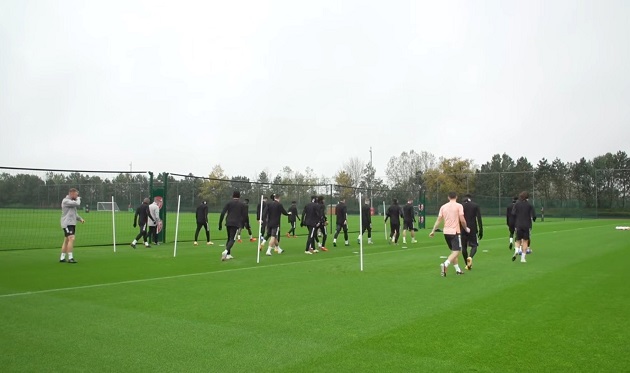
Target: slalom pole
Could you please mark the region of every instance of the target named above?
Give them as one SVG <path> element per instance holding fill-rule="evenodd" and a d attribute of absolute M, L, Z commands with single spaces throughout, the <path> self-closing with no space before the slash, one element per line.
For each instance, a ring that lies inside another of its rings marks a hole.
<path fill-rule="evenodd" d="M 113 250 L 115 254 L 117 252 L 116 245 L 116 237 L 115 218 L 115 203 L 114 196 L 112 196 L 112 218 L 113 238 Z"/>
<path fill-rule="evenodd" d="M 362 195 L 363 194 L 359 193 L 359 213 L 360 221 L 359 225 L 360 241 L 359 239 L 360 247 L 360 271 L 363 271 L 363 236 L 362 231 L 363 233 L 362 210 Z"/>
<path fill-rule="evenodd" d="M 264 196 L 262 195 L 261 194 L 260 203 L 260 210 L 258 218 L 259 227 L 259 231 L 258 240 L 260 240 L 262 236 L 263 232 L 262 231 L 262 224 L 263 204 L 263 200 Z M 260 245 L 260 241 L 258 241 L 256 246 L 257 256 L 257 264 L 260 263 L 260 252 L 261 250 L 259 246 Z"/>
<path fill-rule="evenodd" d="M 176 220 L 175 234 L 174 251 L 173 257 L 176 257 L 177 252 L 178 236 L 179 221 L 180 215 L 180 211 L 181 195 L 178 195 L 177 215 Z"/>

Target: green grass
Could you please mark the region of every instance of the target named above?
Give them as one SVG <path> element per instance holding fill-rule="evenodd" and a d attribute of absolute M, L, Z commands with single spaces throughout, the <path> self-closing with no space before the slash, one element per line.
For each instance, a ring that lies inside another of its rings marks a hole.
<path fill-rule="evenodd" d="M 313 372 L 364 371 L 477 371 L 481 372 L 564 371 L 630 371 L 628 310 L 629 306 L 625 257 L 630 232 L 614 231 L 614 227 L 628 222 L 600 220 L 548 221 L 535 225 L 533 250 L 526 264 L 510 261 L 505 228 L 500 219 L 488 219 L 485 236 L 473 270 L 462 276 L 439 277 L 440 257 L 448 253 L 442 236 L 429 240 L 427 231 L 420 231 L 418 244 L 396 247 L 385 244 L 382 231 L 375 233 L 376 244 L 365 248 L 365 271 L 360 273 L 355 233 L 351 238 L 352 247 L 331 248 L 330 252 L 309 256 L 303 254 L 304 238 L 281 240 L 286 254 L 263 258 L 256 265 L 256 246 L 247 242 L 234 247 L 234 261 L 220 262 L 219 257 L 225 233 L 213 231 L 214 248 L 181 243 L 174 259 L 172 243 L 149 249 L 122 247 L 114 254 L 110 247 L 89 247 L 76 249 L 77 265 L 58 264 L 58 250 L 43 249 L 0 251 L 0 366 L 3 372 L 23 371 L 188 372 L 226 371 Z M 183 236 L 192 235 L 191 214 L 181 220 Z M 96 214 L 87 216 L 89 224 L 97 224 Z M 61 234 L 51 232 L 49 239 L 59 241 Z M 78 242 L 87 239 L 79 229 Z"/>

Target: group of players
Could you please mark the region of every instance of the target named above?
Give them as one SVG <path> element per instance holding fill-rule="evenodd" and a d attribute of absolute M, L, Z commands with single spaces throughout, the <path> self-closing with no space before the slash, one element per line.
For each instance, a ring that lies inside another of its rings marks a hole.
<path fill-rule="evenodd" d="M 285 251 L 280 248 L 280 228 L 282 216 L 287 216 L 290 227 L 287 237 L 296 237 L 297 221 L 308 230 L 305 253 L 311 255 L 320 251 L 327 251 L 328 225 L 323 196 L 311 196 L 310 202 L 304 207 L 300 217 L 294 200 L 287 211 L 282 204 L 278 195 L 272 194 L 269 198 L 265 197 L 257 207 L 257 219 L 261 225 L 260 250 L 268 243 L 266 255 L 281 254 Z M 433 237 L 440 223 L 444 222 L 443 233 L 451 253 L 445 262 L 440 264 L 442 276 L 446 276 L 447 268 L 452 264 L 458 274 L 464 274 L 457 263 L 460 251 L 466 260 L 466 269 L 471 270 L 479 242 L 483 237 L 483 224 L 480 209 L 469 194 L 465 195 L 462 203 L 457 203 L 457 194 L 452 191 L 449 195 L 449 202 L 440 207 L 438 218 L 429 237 Z M 506 210 L 506 220 L 510 233 L 510 250 L 514 247 L 513 262 L 520 254 L 522 262 L 526 262 L 526 254 L 530 253 L 530 234 L 533 222 L 536 218 L 533 206 L 529 202 L 528 192 L 522 192 Z M 258 241 L 253 237 L 248 212 L 249 199 L 241 201 L 240 192 L 235 191 L 231 199 L 224 207 L 220 216 L 218 229 L 222 230 L 224 218 L 227 231 L 227 242 L 221 256 L 222 261 L 233 259 L 231 251 L 236 241 L 241 242 L 242 229 L 248 230 L 250 242 Z M 160 217 L 161 197 L 155 197 L 153 203 L 146 197 L 136 211 L 133 225 L 141 230 L 131 244 L 134 249 L 142 237 L 145 247 L 150 247 L 150 242 L 158 244 L 158 233 L 162 223 Z M 65 235 L 60 262 L 76 263 L 73 252 L 76 222 L 86 222 L 78 214 L 80 199 L 78 191 L 72 188 L 62 202 L 61 225 Z M 410 231 L 412 243 L 416 243 L 415 213 L 412 198 L 402 208 L 395 198 L 385 213 L 385 223 L 390 222 L 389 242 L 394 245 L 398 244 L 400 233 L 400 219 L 403 219 L 403 244 L 406 244 L 406 232 Z M 335 207 L 336 227 L 332 243 L 336 248 L 338 237 L 343 230 L 345 246 L 349 246 L 347 205 L 343 197 Z M 196 210 L 197 228 L 195 234 L 194 246 L 198 245 L 198 236 L 201 229 L 205 230 L 207 245 L 212 245 L 208 223 L 208 205 L 204 200 Z M 365 199 L 362 209 L 361 219 L 363 228 L 356 240 L 360 242 L 364 233 L 368 233 L 368 244 L 372 244 L 372 218 L 370 200 Z"/>
<path fill-rule="evenodd" d="M 451 252 L 445 261 L 439 265 L 441 276 L 446 277 L 448 267 L 452 264 L 458 276 L 464 274 L 458 264 L 458 258 L 461 251 L 466 261 L 466 269 L 472 270 L 473 258 L 477 251 L 478 243 L 483 237 L 483 225 L 479 206 L 473 202 L 470 195 L 464 195 L 463 204 L 457 202 L 457 195 L 454 191 L 448 194 L 449 202 L 441 206 L 436 222 L 429 236 L 433 237 L 439 225 L 443 222 L 443 231 L 446 242 Z M 518 197 L 513 197 L 512 206 L 507 207 L 506 220 L 510 234 L 509 250 L 514 249 L 513 262 L 520 254 L 522 263 L 526 263 L 526 254 L 531 253 L 530 247 L 532 223 L 537 220 L 533 206 L 529 202 L 529 193 L 524 191 L 520 193 Z M 471 249 L 470 254 L 466 251 L 469 245 Z M 516 240 L 513 239 L 516 232 Z"/>

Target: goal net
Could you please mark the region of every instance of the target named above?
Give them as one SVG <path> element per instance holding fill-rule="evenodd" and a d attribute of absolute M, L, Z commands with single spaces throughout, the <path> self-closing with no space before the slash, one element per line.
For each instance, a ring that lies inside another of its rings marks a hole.
<path fill-rule="evenodd" d="M 115 202 L 97 202 L 97 211 L 107 211 L 111 212 L 112 210 L 116 212 L 120 211 L 118 204 Z"/>

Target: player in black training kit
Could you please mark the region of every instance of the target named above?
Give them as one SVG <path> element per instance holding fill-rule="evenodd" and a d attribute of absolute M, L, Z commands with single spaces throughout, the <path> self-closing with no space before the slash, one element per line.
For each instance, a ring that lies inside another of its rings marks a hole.
<path fill-rule="evenodd" d="M 266 240 L 269 240 L 269 246 L 266 255 L 271 256 L 272 247 L 277 254 L 282 254 L 284 250 L 279 247 L 280 225 L 282 215 L 290 215 L 288 213 L 280 202 L 280 197 L 272 194 L 265 210 L 264 220 L 266 217 L 267 227 Z"/>
<path fill-rule="evenodd" d="M 521 262 L 526 263 L 526 250 L 529 246 L 530 233 L 532 226 L 532 221 L 536 221 L 536 217 L 534 207 L 529 203 L 528 199 L 529 195 L 528 192 L 521 192 L 519 195 L 519 201 L 514 205 L 512 213 L 515 219 L 516 239 L 515 251 L 511 261 L 515 260 L 517 255 L 521 255 Z"/>
<path fill-rule="evenodd" d="M 344 233 L 345 246 L 349 246 L 348 230 L 347 223 L 347 207 L 345 201 L 345 197 L 337 204 L 336 209 L 336 230 L 333 241 L 333 246 L 336 247 L 337 245 L 337 238 L 342 229 Z"/>
<path fill-rule="evenodd" d="M 417 240 L 415 238 L 415 232 L 416 230 L 414 226 L 415 220 L 415 214 L 413 206 L 413 199 L 409 198 L 407 204 L 402 208 L 403 214 L 403 244 L 406 244 L 406 233 L 408 229 L 411 233 L 412 243 L 417 243 Z"/>
<path fill-rule="evenodd" d="M 372 234 L 371 213 L 370 200 L 365 198 L 365 203 L 362 208 L 362 217 L 361 215 L 362 223 L 362 231 L 357 239 L 357 243 L 360 243 L 362 237 L 367 229 L 368 235 L 368 244 L 372 244 Z"/>
<path fill-rule="evenodd" d="M 398 200 L 393 198 L 393 203 L 389 207 L 386 213 L 385 221 L 386 223 L 389 218 L 390 222 L 390 226 L 391 230 L 390 237 L 391 242 L 397 245 L 400 234 L 400 218 L 403 217 L 402 210 L 398 204 Z"/>
<path fill-rule="evenodd" d="M 242 243 L 241 236 L 242 229 L 247 229 L 249 236 L 249 240 L 250 242 L 254 242 L 257 240 L 253 236 L 250 223 L 249 214 L 249 209 L 248 212 L 245 217 L 242 225 L 239 229 L 237 237 L 237 242 Z M 248 207 L 249 203 L 249 199 L 244 199 L 244 204 Z"/>
<path fill-rule="evenodd" d="M 207 245 L 213 245 L 213 242 L 210 241 L 210 232 L 208 226 L 208 210 L 207 201 L 203 201 L 196 209 L 196 217 L 197 227 L 195 232 L 194 241 L 194 246 L 198 246 L 198 236 L 202 228 L 205 230 L 206 238 Z"/>
<path fill-rule="evenodd" d="M 477 204 L 472 201 L 472 196 L 468 194 L 464 196 L 463 204 L 464 216 L 466 224 L 470 231 L 468 232 L 462 228 L 461 239 L 462 252 L 467 264 L 465 269 L 472 270 L 473 259 L 477 251 L 478 245 L 478 239 L 481 240 L 483 236 L 483 226 L 480 208 Z M 469 245 L 471 249 L 469 256 L 468 250 L 467 251 Z"/>
<path fill-rule="evenodd" d="M 328 235 L 327 232 L 327 227 L 328 223 L 326 213 L 326 208 L 323 195 L 322 196 L 317 197 L 317 203 L 320 210 L 319 215 L 320 213 L 320 223 L 318 228 L 322 235 L 322 241 L 320 244 L 318 238 L 316 234 L 314 238 L 317 243 L 319 247 L 322 251 L 328 251 L 326 247 L 325 248 Z M 316 253 L 320 250 L 316 249 L 313 251 Z"/>
<path fill-rule="evenodd" d="M 508 206 L 506 210 L 506 223 L 508 227 L 510 235 L 509 240 L 509 250 L 512 250 L 513 246 L 515 229 L 515 219 L 513 214 L 512 214 L 514 206 L 517 202 L 518 201 L 518 197 L 513 197 L 512 204 L 513 205 Z"/>
<path fill-rule="evenodd" d="M 312 254 L 315 252 L 314 248 L 317 231 L 322 219 L 321 214 L 321 210 L 320 206 L 317 202 L 317 196 L 311 196 L 311 202 L 306 205 L 303 210 L 301 221 L 301 226 L 306 226 L 308 229 L 308 233 L 305 252 L 307 254 Z"/>
<path fill-rule="evenodd" d="M 292 201 L 291 205 L 288 211 L 288 212 L 292 213 L 288 216 L 288 221 L 291 227 L 290 231 L 287 233 L 287 237 L 296 237 L 296 221 L 300 219 L 298 215 L 297 204 L 296 206 L 296 201 Z"/>
<path fill-rule="evenodd" d="M 131 247 L 136 248 L 137 241 L 142 237 L 146 248 L 150 247 L 148 237 L 148 231 L 147 227 L 148 223 L 148 219 L 154 219 L 150 216 L 149 209 L 149 205 L 150 201 L 149 198 L 145 198 L 140 206 L 136 210 L 134 217 L 134 221 L 133 225 L 134 229 L 138 224 L 140 228 L 139 234 L 136 237 L 131 244 Z"/>
<path fill-rule="evenodd" d="M 235 242 L 238 230 L 242 225 L 246 214 L 247 214 L 247 207 L 244 203 L 240 201 L 240 191 L 234 191 L 232 200 L 225 205 L 221 213 L 218 227 L 219 231 L 222 230 L 222 226 L 223 220 L 227 212 L 226 224 L 227 230 L 227 237 L 226 248 L 222 253 L 221 260 L 223 261 L 232 259 L 231 250 Z"/>
<path fill-rule="evenodd" d="M 267 223 L 265 219 L 265 211 L 267 204 L 268 199 L 264 195 L 262 202 L 262 206 L 260 202 L 257 205 L 256 220 L 260 219 L 259 222 L 261 224 L 260 235 L 259 239 L 260 243 L 259 250 L 262 250 L 266 242 L 265 238 L 264 238 L 267 227 Z"/>

